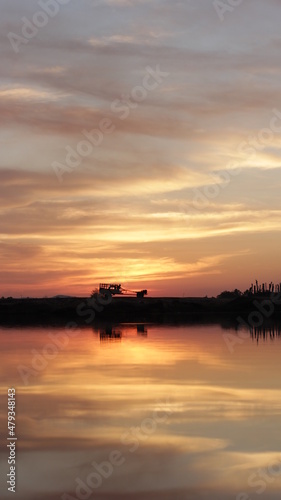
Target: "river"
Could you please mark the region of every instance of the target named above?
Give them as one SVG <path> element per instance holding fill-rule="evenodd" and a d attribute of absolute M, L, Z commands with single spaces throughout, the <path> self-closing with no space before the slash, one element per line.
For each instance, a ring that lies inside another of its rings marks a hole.
<path fill-rule="evenodd" d="M 18 500 L 88 499 L 115 500 L 187 500 L 191 499 L 238 500 L 259 499 L 261 494 L 268 500 L 280 498 L 281 474 L 281 379 L 280 374 L 281 344 L 280 329 L 249 334 L 245 329 L 242 333 L 216 325 L 171 326 L 125 324 L 65 331 L 61 328 L 0 328 L 2 366 L 1 371 L 1 436 L 2 444 L 0 457 L 4 479 L 1 484 L 1 499 L 12 498 L 5 482 L 8 471 L 7 390 L 14 387 L 16 393 L 16 491 Z"/>

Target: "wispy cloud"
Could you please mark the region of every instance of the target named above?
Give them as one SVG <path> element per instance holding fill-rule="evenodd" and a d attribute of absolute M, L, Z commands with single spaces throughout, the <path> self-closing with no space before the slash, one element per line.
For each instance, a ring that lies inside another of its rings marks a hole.
<path fill-rule="evenodd" d="M 99 2 L 86 2 L 80 10 L 73 2 L 42 29 L 20 55 L 12 53 L 8 38 L 3 37 L 1 60 L 0 110 L 2 129 L 0 177 L 1 206 L 0 210 L 3 277 L 3 288 L 17 294 L 17 283 L 26 281 L 29 292 L 44 283 L 47 290 L 66 289 L 71 292 L 79 279 L 81 294 L 104 275 L 125 277 L 127 268 L 133 282 L 145 282 L 165 293 L 169 281 L 169 293 L 192 287 L 200 294 L 219 292 L 228 283 L 243 288 L 262 263 L 268 274 L 265 280 L 273 279 L 278 260 L 276 250 L 280 242 L 281 119 L 276 118 L 276 131 L 270 141 L 261 141 L 262 131 L 267 128 L 280 100 L 279 64 L 280 52 L 279 3 L 272 0 L 265 3 L 259 0 L 246 2 L 221 24 L 211 2 L 182 2 L 134 0 L 108 0 Z M 59 185 L 51 168 L 53 160 L 64 162 L 67 145 L 74 150 L 83 137 L 81 131 L 95 129 L 103 118 L 112 119 L 115 130 Z M 132 89 L 139 86 L 147 66 L 158 66 L 169 73 L 169 78 L 136 107 L 131 107 L 128 117 L 123 120 L 111 108 L 113 102 L 127 103 Z M 20 32 L 22 16 L 32 19 L 33 12 L 28 2 L 15 1 L 12 6 L 4 1 L 1 19 L 2 33 Z M 216 188 L 219 194 L 202 210 L 196 210 L 193 191 Z M 34 272 L 31 276 L 15 262 L 9 262 L 8 255 L 16 256 L 21 245 L 23 249 L 23 259 L 32 261 Z M 220 177 L 233 164 L 242 169 L 227 185 Z M 241 153 L 240 143 L 255 147 L 256 155 Z M 92 255 L 94 266 L 88 266 Z"/>

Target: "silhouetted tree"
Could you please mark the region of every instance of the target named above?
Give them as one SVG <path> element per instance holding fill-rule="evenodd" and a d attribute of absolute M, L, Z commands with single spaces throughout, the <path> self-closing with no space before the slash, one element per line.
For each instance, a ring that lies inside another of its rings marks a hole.
<path fill-rule="evenodd" d="M 224 291 L 220 293 L 217 297 L 218 298 L 236 298 L 242 296 L 242 292 L 240 290 L 236 289 L 232 291 Z"/>

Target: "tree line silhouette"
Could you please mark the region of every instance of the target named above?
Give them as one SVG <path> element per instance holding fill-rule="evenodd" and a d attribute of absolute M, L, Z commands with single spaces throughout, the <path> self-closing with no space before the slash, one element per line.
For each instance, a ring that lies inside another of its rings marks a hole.
<path fill-rule="evenodd" d="M 231 291 L 226 290 L 220 293 L 216 298 L 234 298 L 241 297 L 262 296 L 268 296 L 272 293 L 281 293 L 281 282 L 276 284 L 272 282 L 268 283 L 263 283 L 259 284 L 258 280 L 255 280 L 248 289 L 243 292 L 236 288 L 235 290 Z"/>

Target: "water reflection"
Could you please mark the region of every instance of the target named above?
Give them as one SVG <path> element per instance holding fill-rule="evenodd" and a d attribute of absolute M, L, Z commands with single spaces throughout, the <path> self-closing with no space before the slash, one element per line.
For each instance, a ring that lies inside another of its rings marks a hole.
<path fill-rule="evenodd" d="M 142 336 L 147 336 L 148 334 L 148 330 L 145 324 L 138 324 L 137 327 L 137 333 Z"/>
<path fill-rule="evenodd" d="M 269 326 L 263 326 L 252 328 L 250 330 L 251 337 L 257 341 L 257 343 L 261 340 L 265 341 L 266 340 L 273 340 L 278 338 L 279 340 L 281 337 L 281 325 L 279 324 L 273 324 Z"/>
<path fill-rule="evenodd" d="M 193 498 L 223 500 L 235 499 L 239 494 L 245 493 L 244 498 L 255 498 L 257 487 L 252 475 L 262 469 L 281 462 L 280 420 L 281 416 L 281 389 L 280 368 L 281 343 L 271 341 L 279 337 L 280 327 L 265 331 L 265 342 L 260 342 L 258 348 L 250 335 L 230 353 L 224 339 L 225 330 L 218 326 L 161 326 L 137 324 L 119 325 L 108 324 L 82 329 L 67 339 L 63 328 L 0 329 L 0 339 L 2 351 L 1 400 L 0 429 L 6 429 L 6 387 L 15 387 L 17 392 L 18 478 L 17 488 L 19 500 L 48 500 L 76 498 L 77 477 L 85 486 L 84 497 L 107 500 L 175 500 L 187 500 Z M 114 449 L 120 453 L 124 461 L 87 497 L 87 477 L 92 473 L 99 474 L 98 468 L 101 463 L 108 462 Z M 266 489 L 263 497 L 270 500 L 280 497 L 281 473 L 274 476 L 269 473 L 269 480 L 263 479 Z M 19 365 L 31 371 L 25 384 L 18 370 Z M 5 470 L 7 459 L 3 445 L 0 458 Z M 9 498 L 4 485 L 0 496 L 5 500 Z M 49 346 L 57 342 L 57 351 Z"/>
<path fill-rule="evenodd" d="M 105 341 L 113 342 L 115 341 L 120 342 L 123 335 L 123 331 L 134 333 L 143 337 L 147 337 L 148 333 L 148 325 L 144 324 L 135 324 L 117 325 L 110 323 L 105 323 L 99 327 L 93 326 L 93 332 L 99 336 L 101 342 L 107 342 Z"/>
<path fill-rule="evenodd" d="M 114 328 L 111 326 L 112 327 L 107 327 L 103 329 L 100 329 L 99 336 L 100 336 L 100 340 L 101 342 L 108 341 L 121 341 L 122 335 L 122 331 L 123 330 Z"/>
<path fill-rule="evenodd" d="M 132 333 L 134 332 L 143 337 L 147 337 L 149 325 L 145 324 L 128 324 L 124 325 L 108 323 L 104 323 L 102 326 L 98 327 L 94 326 L 93 330 L 95 334 L 99 335 L 100 341 L 104 342 L 108 341 L 113 342 L 115 341 L 120 342 L 122 338 L 124 331 Z M 249 327 L 250 337 L 258 342 L 257 343 L 261 340 L 265 341 L 268 340 L 281 339 L 281 324 L 277 323 L 273 323 L 267 326 L 253 327 Z M 231 328 L 227 327 L 226 330 L 231 332 Z"/>

